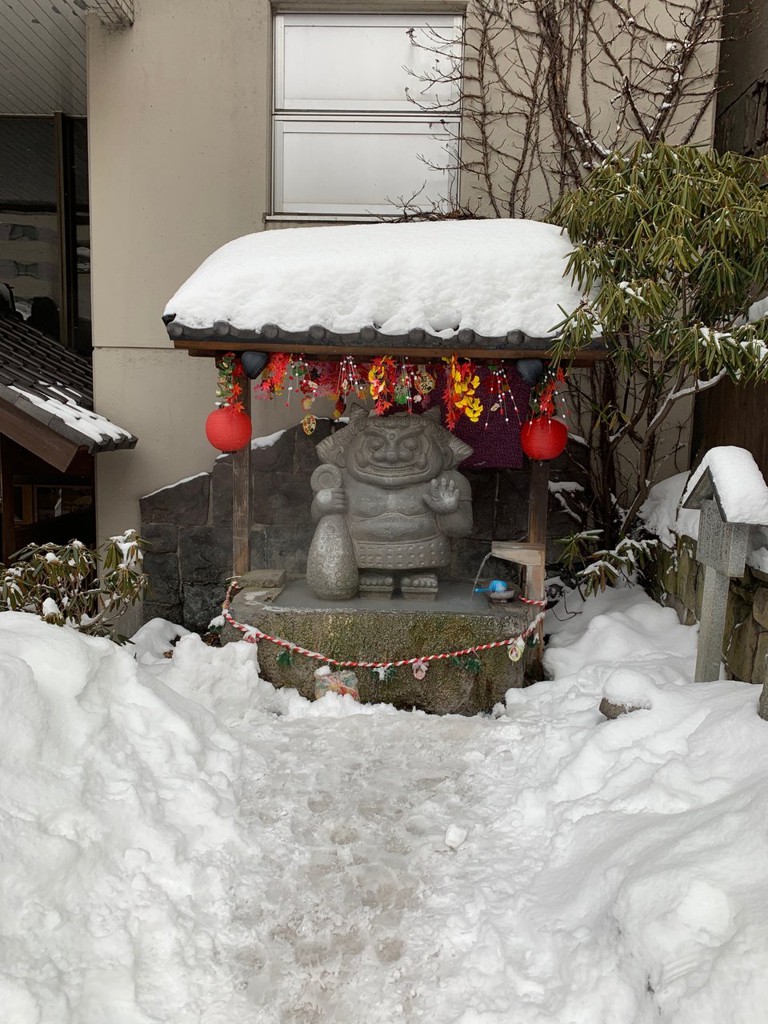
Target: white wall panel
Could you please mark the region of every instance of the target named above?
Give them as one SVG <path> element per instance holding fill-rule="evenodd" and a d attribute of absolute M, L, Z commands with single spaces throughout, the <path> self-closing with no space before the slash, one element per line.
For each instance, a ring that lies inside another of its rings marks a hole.
<path fill-rule="evenodd" d="M 450 73 L 451 69 L 458 69 L 461 52 L 461 18 L 449 16 L 434 17 L 329 15 L 322 16 L 284 15 L 276 19 L 276 67 L 275 110 L 349 111 L 358 110 L 418 113 L 419 107 L 408 99 L 407 89 L 418 102 L 442 109 L 456 108 L 459 100 L 458 89 L 450 84 L 439 90 L 426 87 L 421 79 Z"/>
<path fill-rule="evenodd" d="M 275 124 L 275 208 L 277 212 L 297 214 L 391 214 L 402 200 L 409 200 L 418 193 L 416 206 L 427 208 L 450 199 L 455 189 L 455 170 L 435 169 L 455 166 L 455 126 L 432 125 L 412 122 L 277 120 Z"/>

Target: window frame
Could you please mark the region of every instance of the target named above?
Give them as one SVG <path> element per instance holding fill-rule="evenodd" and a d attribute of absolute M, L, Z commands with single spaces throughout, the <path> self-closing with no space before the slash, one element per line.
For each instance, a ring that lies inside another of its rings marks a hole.
<path fill-rule="evenodd" d="M 268 219 L 347 220 L 362 221 L 400 215 L 403 209 L 395 203 L 370 202 L 365 204 L 304 201 L 294 202 L 285 196 L 286 175 L 284 145 L 287 135 L 296 134 L 296 126 L 306 126 L 308 134 L 314 131 L 333 133 L 334 128 L 341 134 L 376 135 L 367 129 L 374 125 L 381 125 L 381 137 L 389 134 L 427 136 L 439 145 L 456 147 L 447 164 L 445 174 L 451 176 L 446 191 L 435 201 L 453 205 L 458 201 L 460 186 L 461 101 L 459 89 L 455 90 L 452 102 L 426 109 L 406 99 L 402 102 L 390 100 L 343 100 L 337 103 L 320 98 L 310 106 L 301 106 L 287 94 L 285 30 L 290 27 L 367 27 L 433 29 L 455 37 L 455 58 L 460 67 L 463 61 L 464 15 L 455 9 L 438 13 L 421 10 L 405 14 L 368 13 L 342 14 L 276 12 L 273 21 L 273 56 L 271 126 L 272 149 L 270 203 L 272 212 Z M 433 209 L 434 199 L 425 199 L 422 209 Z M 356 134 L 351 127 L 357 123 L 366 127 Z"/>

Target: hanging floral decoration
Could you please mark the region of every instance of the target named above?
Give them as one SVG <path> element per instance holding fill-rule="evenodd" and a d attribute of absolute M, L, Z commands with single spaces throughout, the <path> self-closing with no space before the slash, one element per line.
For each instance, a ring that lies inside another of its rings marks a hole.
<path fill-rule="evenodd" d="M 366 396 L 368 385 L 362 372 L 350 355 L 346 355 L 340 360 L 337 387 L 337 391 L 340 398 L 345 398 L 355 396 L 362 399 Z"/>
<path fill-rule="evenodd" d="M 470 360 L 460 360 L 454 355 L 450 358 L 443 396 L 446 410 L 446 422 L 449 429 L 454 430 L 462 413 L 469 419 L 472 423 L 477 423 L 483 410 L 482 402 L 475 396 L 480 383 L 474 363 Z"/>
<path fill-rule="evenodd" d="M 518 426 L 522 425 L 522 421 L 512 388 L 505 367 L 498 365 L 491 365 L 488 367 L 490 374 L 488 385 L 490 400 L 486 412 L 484 428 L 488 429 L 491 414 L 502 416 L 506 424 L 510 423 L 512 413 Z"/>
<path fill-rule="evenodd" d="M 385 355 L 372 360 L 368 374 L 371 397 L 374 401 L 374 407 L 377 415 L 381 415 L 393 405 L 396 382 L 396 364 L 393 357 Z"/>
<path fill-rule="evenodd" d="M 217 358 L 216 363 L 218 374 L 216 396 L 219 406 L 227 405 L 239 412 L 243 411 L 244 407 L 241 398 L 243 391 L 245 375 L 240 358 L 233 353 L 229 352 Z"/>
<path fill-rule="evenodd" d="M 393 410 L 414 412 L 434 403 L 438 388 L 444 406 L 446 426 L 453 431 L 463 417 L 476 425 L 484 415 L 483 425 L 487 429 L 493 417 L 498 416 L 506 423 L 521 425 L 522 420 L 506 368 L 500 364 L 490 364 L 486 398 L 480 397 L 481 379 L 476 361 L 453 355 L 433 364 L 415 363 L 386 354 L 361 362 L 347 354 L 337 361 L 308 361 L 302 354 L 272 353 L 257 386 L 257 394 L 267 397 L 282 396 L 288 406 L 297 397 L 305 414 L 301 423 L 306 433 L 313 433 L 317 421 L 311 410 L 318 397 L 333 400 L 335 418 L 344 415 L 349 401 L 370 399 L 378 416 Z M 562 370 L 543 378 L 533 397 L 534 418 L 540 415 L 552 417 L 558 389 L 565 379 Z"/>

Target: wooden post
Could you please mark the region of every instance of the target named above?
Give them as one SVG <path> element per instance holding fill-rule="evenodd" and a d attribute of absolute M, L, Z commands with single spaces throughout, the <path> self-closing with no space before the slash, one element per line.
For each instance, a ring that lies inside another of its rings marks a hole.
<path fill-rule="evenodd" d="M 530 474 L 528 532 L 528 544 L 542 545 L 544 554 L 538 565 L 526 569 L 526 596 L 538 600 L 544 600 L 545 596 L 546 555 L 548 500 L 549 462 L 544 461 L 531 461 Z"/>
<path fill-rule="evenodd" d="M 2 549 L 1 553 L 3 563 L 7 564 L 10 556 L 16 551 L 14 493 L 14 477 L 11 446 L 5 435 L 0 435 L 0 494 L 2 498 Z"/>
<path fill-rule="evenodd" d="M 234 575 L 239 576 L 250 571 L 251 495 L 251 447 L 250 442 L 246 447 L 233 454 L 233 546 L 232 569 Z M 250 415 L 252 382 L 246 379 L 242 399 L 244 411 Z"/>

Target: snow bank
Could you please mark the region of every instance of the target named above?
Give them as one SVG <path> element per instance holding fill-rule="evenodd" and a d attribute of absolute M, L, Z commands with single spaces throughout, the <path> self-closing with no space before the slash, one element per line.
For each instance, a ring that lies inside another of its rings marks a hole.
<path fill-rule="evenodd" d="M 358 225 L 259 232 L 232 241 L 211 255 L 178 290 L 164 310 L 189 327 L 205 328 L 224 320 L 236 328 L 257 329 L 272 323 L 288 331 L 305 331 L 315 323 L 337 333 L 357 333 L 363 326 L 376 325 L 385 334 L 399 335 L 418 327 L 446 339 L 465 327 L 486 336 L 501 336 L 514 329 L 535 337 L 546 337 L 582 297 L 564 274 L 572 245 L 559 228 L 527 219 Z"/>
<path fill-rule="evenodd" d="M 741 683 L 691 684 L 696 634 L 637 590 L 617 590 L 582 606 L 570 596 L 547 627 L 554 635 L 546 660 L 556 679 L 509 693 L 495 716 L 436 718 L 330 694 L 314 704 L 259 680 L 254 647 L 236 643 L 218 651 L 157 621 L 138 636 L 137 653 L 14 613 L 0 613 L 0 939 L 2 1024 L 390 1024 L 394 1021 L 446 1024 L 689 1024 L 725 1021 L 761 1024 L 768 995 L 768 923 L 767 726 L 756 714 L 757 690 Z M 603 694 L 640 696 L 649 707 L 607 722 L 596 710 Z"/>

